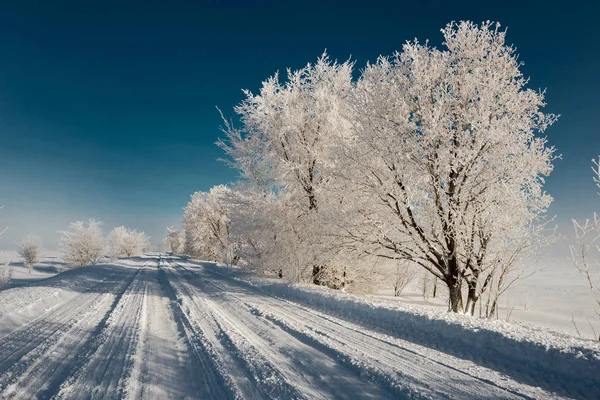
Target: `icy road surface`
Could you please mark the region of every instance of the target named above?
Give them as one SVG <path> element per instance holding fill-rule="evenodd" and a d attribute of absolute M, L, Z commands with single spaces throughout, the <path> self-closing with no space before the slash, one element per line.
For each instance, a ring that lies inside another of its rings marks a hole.
<path fill-rule="evenodd" d="M 342 319 L 268 293 L 228 274 L 212 264 L 187 261 L 174 257 L 152 255 L 111 264 L 75 269 L 32 285 L 0 292 L 0 398 L 113 399 L 183 399 L 391 399 L 414 398 L 522 398 L 595 397 L 597 387 L 557 385 L 552 376 L 538 382 L 489 368 L 470 360 L 458 358 L 443 352 L 349 322 L 351 318 Z"/>

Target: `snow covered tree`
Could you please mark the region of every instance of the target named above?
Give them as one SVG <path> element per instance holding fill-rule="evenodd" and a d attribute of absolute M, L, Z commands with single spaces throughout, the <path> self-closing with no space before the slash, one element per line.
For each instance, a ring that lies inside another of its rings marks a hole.
<path fill-rule="evenodd" d="M 20 256 L 23 261 L 24 265 L 28 268 L 28 272 L 31 273 L 33 265 L 40 261 L 40 240 L 38 236 L 32 235 L 28 235 L 21 241 L 16 253 Z"/>
<path fill-rule="evenodd" d="M 579 223 L 575 220 L 572 220 L 576 237 L 576 245 L 570 246 L 571 256 L 572 263 L 583 276 L 589 288 L 595 307 L 595 312 L 600 320 L 600 221 L 600 217 L 595 213 L 592 220 L 586 219 L 583 223 Z M 594 181 L 600 189 L 600 156 L 597 161 L 593 160 Z M 589 323 L 595 336 L 600 340 L 600 327 L 598 333 L 595 329 L 593 324 Z"/>
<path fill-rule="evenodd" d="M 284 192 L 277 195 L 273 193 L 265 193 L 249 187 L 235 192 L 235 196 L 230 198 L 229 214 L 231 222 L 230 229 L 232 239 L 237 243 L 241 263 L 247 267 L 269 275 L 279 275 L 281 269 L 281 276 L 293 282 L 299 282 L 310 278 L 312 267 L 315 263 L 314 253 L 307 251 L 307 242 L 303 240 L 301 233 L 306 234 L 309 228 L 306 224 L 309 218 L 298 218 L 295 209 L 289 206 L 289 196 Z"/>
<path fill-rule="evenodd" d="M 114 258 L 119 258 L 130 257 L 140 255 L 150 247 L 149 239 L 144 232 L 133 229 L 127 228 L 123 226 L 119 226 L 114 228 L 107 236 L 107 246 L 109 254 Z"/>
<path fill-rule="evenodd" d="M 501 268 L 516 261 L 522 251 L 536 245 L 543 230 L 538 224 L 553 199 L 543 191 L 544 177 L 551 172 L 554 151 L 539 134 L 556 120 L 556 116 L 542 113 L 545 93 L 526 88 L 527 79 L 522 75 L 514 48 L 505 44 L 505 32 L 490 22 L 477 25 L 470 22 L 448 24 L 443 30 L 445 49 L 441 50 L 415 41 L 404 45 L 403 51 L 390 58 L 382 57 L 365 68 L 354 92 L 352 116 L 356 135 L 349 140 L 339 175 L 344 177 L 346 197 L 345 216 L 340 223 L 346 231 L 345 238 L 362 244 L 367 252 L 394 259 L 402 258 L 422 267 L 447 285 L 449 293 L 449 310 L 473 314 L 475 304 Z M 464 288 L 467 301 L 463 304 Z"/>
<path fill-rule="evenodd" d="M 91 219 L 87 222 L 82 221 L 78 221 L 70 223 L 68 231 L 60 231 L 61 235 L 61 246 L 65 262 L 69 265 L 75 267 L 95 264 L 102 258 L 104 251 L 104 241 L 101 228 L 102 222 Z"/>
<path fill-rule="evenodd" d="M 182 229 L 176 229 L 173 227 L 167 227 L 167 235 L 165 239 L 165 242 L 170 251 L 176 254 L 183 254 L 184 250 L 185 240 L 185 231 Z"/>
<path fill-rule="evenodd" d="M 221 262 L 229 264 L 237 262 L 236 247 L 230 236 L 230 224 L 227 207 L 228 207 L 227 199 L 231 194 L 231 189 L 222 184 L 212 188 L 207 192 L 197 192 L 192 195 L 190 201 L 184 210 L 183 227 L 185 234 L 184 253 L 192 257 Z"/>
<path fill-rule="evenodd" d="M 249 268 L 264 273 L 275 268 L 280 268 L 280 265 L 269 265 L 269 261 L 272 260 L 270 249 L 274 249 L 274 243 L 278 240 L 272 216 L 273 208 L 271 203 L 264 193 L 245 188 L 240 190 L 232 190 L 225 200 L 227 204 L 227 214 L 229 222 L 228 228 L 230 241 L 236 244 L 237 254 L 240 263 Z"/>
<path fill-rule="evenodd" d="M 258 191 L 277 214 L 272 214 L 282 232 L 273 236 L 276 240 L 285 240 L 285 246 L 281 246 L 279 251 L 284 259 L 300 261 L 293 275 L 297 280 L 299 271 L 310 265 L 313 283 L 322 283 L 327 268 L 331 263 L 319 248 L 322 240 L 318 214 L 326 208 L 324 202 L 331 200 L 323 194 L 330 178 L 328 173 L 336 158 L 331 155 L 336 150 L 339 139 L 351 130 L 350 123 L 344 117 L 347 103 L 343 100 L 351 91 L 353 62 L 340 63 L 330 61 L 324 53 L 316 62 L 296 71 L 287 70 L 287 81 L 282 83 L 277 74 L 264 81 L 259 94 L 255 95 L 245 90 L 246 98 L 235 110 L 244 126 L 238 130 L 225 120 L 226 140 L 218 143 L 230 158 L 230 164 L 241 172 L 242 178 L 256 186 Z M 303 261 L 296 259 L 301 254 Z"/>

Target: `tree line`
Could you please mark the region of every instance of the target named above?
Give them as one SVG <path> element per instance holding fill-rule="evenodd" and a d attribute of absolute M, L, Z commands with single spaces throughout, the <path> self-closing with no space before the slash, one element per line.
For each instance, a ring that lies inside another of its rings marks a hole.
<path fill-rule="evenodd" d="M 68 230 L 60 231 L 61 236 L 60 245 L 63 259 L 68 266 L 75 267 L 97 264 L 105 255 L 111 258 L 124 258 L 139 255 L 150 249 L 149 237 L 144 232 L 122 226 L 113 228 L 105 238 L 102 231 L 102 222 L 91 219 L 86 222 L 78 221 L 70 223 Z M 17 253 L 30 274 L 34 265 L 40 262 L 41 252 L 41 241 L 38 236 L 31 234 L 22 239 L 17 248 Z"/>
<path fill-rule="evenodd" d="M 555 151 L 542 134 L 558 117 L 544 111 L 544 91 L 529 89 L 514 47 L 506 44 L 506 31 L 490 21 L 478 25 L 471 22 L 449 23 L 443 30 L 443 48 L 434 48 L 427 42 L 409 41 L 397 52 L 367 64 L 354 80 L 355 63 L 331 61 L 326 54 L 297 71 L 288 70 L 284 81 L 277 73 L 263 82 L 258 94 L 245 90 L 245 99 L 234 108 L 239 124 L 224 118 L 224 138 L 216 144 L 226 152 L 228 164 L 240 172 L 240 180 L 230 186 L 216 186 L 208 192 L 194 193 L 185 209 L 180 229 L 169 228 L 166 241 L 174 252 L 279 274 L 292 282 L 310 282 L 339 289 L 366 283 L 372 259 L 380 258 L 405 261 L 426 271 L 447 286 L 449 311 L 473 314 L 478 301 L 486 294 L 486 315 L 494 315 L 499 297 L 513 281 L 515 264 L 549 239 L 544 217 L 552 199 L 543 189 L 544 179 L 552 170 Z"/>

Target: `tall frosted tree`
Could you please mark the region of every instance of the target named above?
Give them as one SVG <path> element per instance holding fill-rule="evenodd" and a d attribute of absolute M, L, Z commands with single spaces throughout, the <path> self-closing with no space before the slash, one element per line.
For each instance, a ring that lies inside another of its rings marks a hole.
<path fill-rule="evenodd" d="M 404 45 L 403 50 L 390 57 L 382 57 L 365 68 L 354 92 L 352 114 L 355 136 L 349 139 L 340 175 L 340 190 L 353 194 L 345 199 L 344 214 L 338 223 L 344 227 L 346 240 L 359 243 L 370 253 L 385 257 L 408 260 L 425 269 L 447 285 L 450 311 L 473 313 L 476 302 L 500 274 L 499 270 L 516 261 L 523 251 L 536 245 L 543 230 L 539 222 L 553 199 L 542 190 L 544 179 L 553 169 L 554 150 L 540 134 L 557 119 L 555 115 L 543 113 L 544 93 L 526 87 L 528 81 L 521 72 L 515 49 L 505 43 L 506 32 L 490 22 L 477 25 L 470 22 L 450 23 L 442 30 L 445 48 L 439 49 L 415 41 Z M 463 302 L 465 288 L 467 301 Z"/>
<path fill-rule="evenodd" d="M 236 129 L 228 122 L 225 127 L 226 139 L 218 143 L 229 156 L 231 165 L 241 171 L 241 176 L 264 192 L 264 196 L 274 194 L 278 201 L 270 203 L 277 213 L 278 225 L 282 230 L 279 235 L 274 235 L 274 240 L 282 240 L 285 235 L 287 245 L 281 247 L 281 252 L 290 251 L 288 260 L 295 260 L 299 254 L 312 266 L 312 280 L 318 283 L 328 261 L 321 259 L 319 232 L 323 230 L 318 221 L 318 215 L 325 207 L 325 202 L 331 200 L 324 194 L 330 179 L 329 171 L 336 158 L 331 155 L 336 148 L 340 137 L 350 131 L 349 121 L 344 117 L 347 104 L 345 100 L 352 88 L 352 62 L 340 63 L 330 61 L 325 53 L 316 62 L 296 71 L 287 70 L 287 80 L 281 83 L 277 74 L 264 81 L 258 95 L 245 90 L 246 98 L 235 110 L 241 119 L 242 129 Z"/>

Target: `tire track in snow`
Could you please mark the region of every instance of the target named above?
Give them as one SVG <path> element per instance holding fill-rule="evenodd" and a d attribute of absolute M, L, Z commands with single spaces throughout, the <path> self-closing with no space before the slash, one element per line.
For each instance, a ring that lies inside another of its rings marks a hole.
<path fill-rule="evenodd" d="M 428 398 L 421 391 L 414 390 L 408 385 L 391 384 L 388 376 L 383 374 L 382 379 L 374 379 L 376 370 L 361 362 L 353 359 L 344 353 L 335 351 L 330 347 L 309 338 L 275 321 L 264 317 L 256 308 L 248 307 L 228 289 L 211 282 L 203 281 L 218 289 L 220 293 L 227 293 L 225 298 L 221 298 L 219 309 L 223 314 L 235 315 L 229 325 L 241 331 L 271 359 L 277 360 L 277 366 L 285 370 L 289 369 L 293 380 L 305 380 L 307 384 L 302 387 L 309 397 L 336 398 L 412 398 Z M 264 337 L 276 337 L 276 343 L 264 343 Z M 323 376 L 336 376 L 332 381 L 318 379 Z M 294 343 L 293 348 L 287 347 L 288 343 Z M 206 296 L 211 296 L 210 291 L 205 291 Z M 329 363 L 322 364 L 322 360 L 329 360 Z M 339 381 L 345 381 L 342 386 Z M 274 303 L 273 308 L 279 307 Z"/>
<path fill-rule="evenodd" d="M 182 300 L 177 296 L 177 292 L 173 287 L 162 265 L 163 260 L 161 258 L 158 265 L 158 279 L 164 291 L 170 300 L 170 305 L 179 333 L 184 340 L 188 348 L 188 352 L 192 357 L 192 367 L 195 373 L 194 387 L 197 398 L 210 399 L 236 399 L 241 397 L 229 376 L 220 373 L 224 369 L 219 365 L 215 352 L 210 343 L 202 333 L 194 328 L 182 307 Z"/>
<path fill-rule="evenodd" d="M 120 268 L 90 268 L 80 274 L 71 274 L 78 281 L 71 284 L 65 276 L 39 291 L 26 292 L 28 303 L 55 290 L 62 290 L 62 295 L 49 303 L 50 308 L 26 306 L 0 319 L 5 336 L 0 339 L 0 392 L 0 398 L 173 398 L 231 399 L 294 398 L 464 398 L 559 397 L 510 379 L 497 372 L 420 345 L 387 335 L 273 295 L 210 267 L 176 265 L 175 258 L 152 257 L 153 267 L 146 268 L 137 260 L 123 261 Z M 26 312 L 20 326 L 10 331 L 11 317 Z"/>
<path fill-rule="evenodd" d="M 195 293 L 181 281 L 177 272 L 172 268 L 168 268 L 178 294 L 195 330 L 207 340 L 213 350 L 218 367 L 222 375 L 228 375 L 238 390 L 241 397 L 254 399 L 267 398 L 298 399 L 305 398 L 267 359 L 233 329 L 223 327 L 221 322 L 217 319 L 204 299 Z"/>
<path fill-rule="evenodd" d="M 149 273 L 141 310 L 141 316 L 138 326 L 138 337 L 137 346 L 134 353 L 132 370 L 126 382 L 125 397 L 132 399 L 146 398 L 155 399 L 178 399 L 195 397 L 194 381 L 195 377 L 193 366 L 189 356 L 184 338 L 180 336 L 170 306 L 170 301 L 159 284 L 157 268 L 153 268 Z"/>
<path fill-rule="evenodd" d="M 49 378 L 59 376 L 63 368 L 78 357 L 77 350 L 83 346 L 93 327 L 101 321 L 102 313 L 129 283 L 120 281 L 108 281 L 101 285 L 94 287 L 92 293 L 83 293 L 70 300 L 54 308 L 2 338 L 0 349 L 0 384 L 3 397 L 31 398 L 30 394 L 45 386 Z M 135 274 L 133 269 L 130 274 Z"/>
<path fill-rule="evenodd" d="M 104 331 L 106 330 L 107 324 L 109 319 L 117 307 L 125 293 L 130 290 L 142 268 L 138 268 L 131 279 L 126 284 L 117 294 L 102 318 L 89 335 L 81 347 L 77 349 L 77 357 L 73 360 L 65 365 L 64 361 L 61 365 L 64 368 L 59 368 L 60 373 L 54 372 L 49 379 L 44 379 L 46 383 L 43 390 L 39 391 L 37 395 L 38 399 L 50 398 L 58 392 L 62 384 L 79 370 L 92 356 L 103 342 L 105 337 Z"/>
<path fill-rule="evenodd" d="M 79 295 L 86 293 L 98 292 L 103 293 L 108 290 L 98 290 L 113 282 L 121 279 L 122 268 L 111 264 L 89 267 L 81 267 L 65 271 L 56 276 L 0 292 L 0 317 L 1 331 L 0 336 L 3 336 L 21 326 L 36 320 L 40 315 L 71 301 Z M 94 274 L 90 274 L 90 268 L 94 268 Z"/>
<path fill-rule="evenodd" d="M 124 391 L 123 383 L 130 372 L 133 361 L 133 357 L 138 337 L 138 323 L 142 316 L 142 305 L 146 290 L 146 270 L 144 265 L 138 271 L 126 290 L 111 311 L 105 325 L 95 337 L 86 352 L 87 360 L 73 369 L 70 377 L 61 383 L 60 389 L 54 398 L 122 398 Z"/>
<path fill-rule="evenodd" d="M 350 366 L 342 362 L 338 357 L 320 346 L 315 346 L 315 342 L 307 343 L 278 326 L 255 315 L 225 301 L 218 304 L 212 299 L 204 301 L 222 329 L 232 340 L 245 360 L 251 363 L 257 356 L 267 361 L 270 368 L 282 375 L 285 381 L 294 386 L 302 397 L 317 398 L 395 398 L 399 395 L 406 398 L 406 392 L 393 391 L 377 382 L 371 382 L 360 374 L 356 366 Z M 195 291 L 194 296 L 189 297 L 201 298 L 214 297 L 212 293 L 191 283 L 199 276 L 181 266 L 190 289 Z M 214 284 L 203 279 L 202 283 Z"/>
<path fill-rule="evenodd" d="M 289 301 L 265 293 L 251 286 L 232 280 L 213 271 L 208 274 L 201 274 L 202 279 L 195 279 L 196 285 L 207 283 L 215 287 L 217 294 L 226 294 L 221 303 L 228 304 L 233 297 L 248 312 L 269 320 L 307 344 L 317 346 L 359 371 L 370 371 L 369 379 L 383 383 L 395 390 L 400 390 L 399 396 L 411 396 L 419 393 L 428 392 L 434 396 L 468 397 L 469 396 L 497 398 L 546 398 L 553 395 L 540 389 L 517 383 L 508 379 L 502 375 L 467 361 L 452 358 L 461 368 L 453 366 L 437 360 L 447 360 L 448 356 L 433 350 L 397 339 L 364 330 L 356 325 L 323 314 Z M 192 274 L 198 274 L 188 270 Z"/>
<path fill-rule="evenodd" d="M 410 343 L 405 343 L 401 346 L 371 335 L 350 324 L 344 324 L 314 312 L 307 313 L 300 307 L 287 307 L 280 309 L 274 308 L 267 303 L 251 302 L 243 302 L 249 311 L 276 324 L 302 340 L 322 346 L 351 365 L 360 365 L 360 369 L 370 371 L 371 379 L 378 380 L 396 388 L 406 387 L 409 393 L 422 393 L 424 389 L 434 395 L 446 395 L 459 398 L 473 396 L 473 386 L 479 387 L 478 396 L 493 398 L 532 398 L 524 393 L 501 387 L 491 380 L 469 374 L 453 366 L 436 361 L 433 357 L 425 356 L 410 348 Z M 470 380 L 473 384 L 465 385 Z"/>

